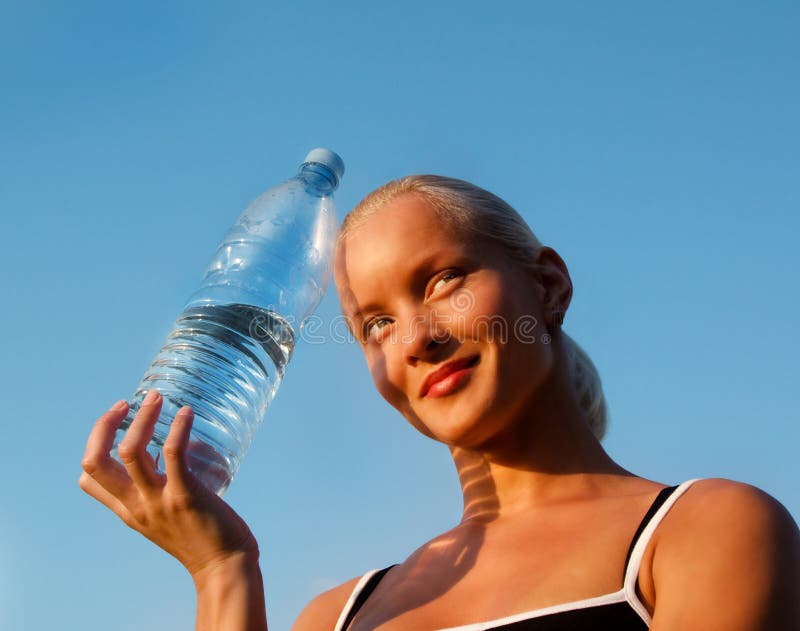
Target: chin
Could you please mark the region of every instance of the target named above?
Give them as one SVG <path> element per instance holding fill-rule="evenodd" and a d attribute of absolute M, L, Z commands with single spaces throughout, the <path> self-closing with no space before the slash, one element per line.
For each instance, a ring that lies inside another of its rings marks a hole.
<path fill-rule="evenodd" d="M 499 428 L 492 427 L 500 416 L 491 410 L 490 399 L 467 396 L 467 390 L 451 396 L 435 400 L 438 405 L 430 405 L 419 415 L 413 412 L 413 418 L 406 415 L 407 419 L 422 433 L 432 439 L 452 447 L 474 448 L 490 439 Z"/>

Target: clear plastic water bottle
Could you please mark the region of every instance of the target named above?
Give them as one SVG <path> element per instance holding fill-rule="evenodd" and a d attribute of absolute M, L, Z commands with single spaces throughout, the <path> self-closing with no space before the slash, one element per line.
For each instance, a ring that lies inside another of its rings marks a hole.
<path fill-rule="evenodd" d="M 190 470 L 211 490 L 222 495 L 230 483 L 280 383 L 295 344 L 295 334 L 319 304 L 330 280 L 333 250 L 337 230 L 333 194 L 345 169 L 341 158 L 330 150 L 318 148 L 311 151 L 303 162 L 296 177 L 266 191 L 246 208 L 225 236 L 208 267 L 200 287 L 190 297 L 162 347 L 139 384 L 130 403 L 130 411 L 117 432 L 112 453 L 117 458 L 117 448 L 148 391 L 156 388 L 163 397 L 162 410 L 147 450 L 163 471 L 162 448 L 171 420 L 182 406 L 191 405 L 195 414 L 188 456 Z"/>

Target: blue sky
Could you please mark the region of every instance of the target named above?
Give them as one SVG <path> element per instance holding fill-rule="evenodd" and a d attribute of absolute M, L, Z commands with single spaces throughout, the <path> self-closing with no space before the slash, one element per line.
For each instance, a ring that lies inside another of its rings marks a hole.
<path fill-rule="evenodd" d="M 521 211 L 542 241 L 556 248 L 568 264 L 576 290 L 564 327 L 592 356 L 603 378 L 612 417 L 606 447 L 623 466 L 645 477 L 673 483 L 692 477 L 721 476 L 749 482 L 769 491 L 800 517 L 797 343 L 800 191 L 797 3 L 784 2 L 568 3 L 508 2 L 305 3 L 73 2 L 0 2 L 0 209 L 5 237 L 0 392 L 6 450 L 0 526 L 0 627 L 11 629 L 193 629 L 194 594 L 184 569 L 78 490 L 79 461 L 93 419 L 118 398 L 129 396 L 192 289 L 225 229 L 256 194 L 292 174 L 309 148 L 326 145 L 341 154 L 348 168 L 336 198 L 340 216 L 377 184 L 410 172 L 433 172 L 468 179 L 499 194 Z M 287 629 L 305 602 L 319 591 L 367 570 L 400 560 L 422 541 L 454 524 L 461 506 L 457 480 L 445 449 L 418 435 L 375 393 L 356 345 L 330 342 L 299 345 L 277 397 L 226 499 L 246 518 L 261 544 L 271 629 Z M 331 291 L 318 312 L 330 321 L 339 311 Z"/>

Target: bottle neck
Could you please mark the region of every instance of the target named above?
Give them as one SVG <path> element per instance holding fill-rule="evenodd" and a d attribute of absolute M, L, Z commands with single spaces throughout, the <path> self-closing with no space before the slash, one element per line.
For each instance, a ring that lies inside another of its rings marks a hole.
<path fill-rule="evenodd" d="M 309 162 L 301 165 L 298 177 L 308 186 L 322 194 L 332 194 L 338 186 L 338 181 L 335 174 L 328 168 L 322 164 Z"/>

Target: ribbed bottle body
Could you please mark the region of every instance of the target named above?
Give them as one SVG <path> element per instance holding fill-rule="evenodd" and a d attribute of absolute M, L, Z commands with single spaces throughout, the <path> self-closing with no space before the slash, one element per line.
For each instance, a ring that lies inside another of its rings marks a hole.
<path fill-rule="evenodd" d="M 158 468 L 163 471 L 162 447 L 169 431 L 170 422 L 181 407 L 187 404 L 193 408 L 195 415 L 187 457 L 190 469 L 212 491 L 222 495 L 231 482 L 279 386 L 294 346 L 294 333 L 291 326 L 278 314 L 249 305 L 228 304 L 186 308 L 177 319 L 164 344 L 142 378 L 131 400 L 129 413 L 117 433 L 117 445 L 149 390 L 157 389 L 163 397 L 162 410 L 148 449 Z"/>

